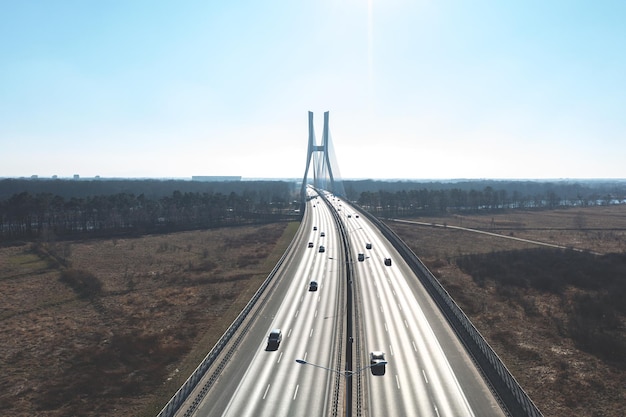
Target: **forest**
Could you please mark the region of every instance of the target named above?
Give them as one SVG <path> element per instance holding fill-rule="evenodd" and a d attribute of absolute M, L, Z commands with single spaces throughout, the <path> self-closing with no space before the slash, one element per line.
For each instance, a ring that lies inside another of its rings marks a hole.
<path fill-rule="evenodd" d="M 120 234 L 164 233 L 224 226 L 294 220 L 299 219 L 299 184 L 294 181 L 256 181 L 210 182 L 175 180 L 117 180 L 0 179 L 0 242 L 27 239 L 74 237 L 87 235 L 97 237 Z M 626 203 L 626 181 L 615 180 L 545 181 L 523 181 L 471 180 L 419 182 L 401 181 L 351 180 L 343 182 L 347 198 L 380 217 L 391 217 L 437 215 L 452 212 L 500 211 L 507 209 L 554 209 L 560 207 L 602 205 Z"/>
<path fill-rule="evenodd" d="M 450 212 L 462 211 L 467 212 L 494 211 L 508 209 L 554 209 L 560 207 L 605 205 L 626 203 L 626 181 L 615 180 L 547 181 L 507 181 L 485 180 L 434 182 L 386 181 L 366 180 L 343 182 L 348 198 L 370 211 L 382 217 L 397 216 L 411 216 L 438 215 Z"/>
<path fill-rule="evenodd" d="M 58 238 L 158 233 L 209 228 L 230 225 L 254 224 L 298 219 L 297 206 L 293 201 L 295 190 L 293 183 L 278 181 L 223 182 L 219 183 L 182 181 L 128 180 L 107 181 L 103 180 L 2 180 L 0 184 L 0 194 L 7 197 L 0 199 L 0 240 L 5 242 L 26 239 L 54 239 Z"/>

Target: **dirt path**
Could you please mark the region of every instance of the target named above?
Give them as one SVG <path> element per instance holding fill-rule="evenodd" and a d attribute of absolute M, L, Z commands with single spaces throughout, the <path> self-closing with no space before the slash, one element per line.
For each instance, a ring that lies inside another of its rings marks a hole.
<path fill-rule="evenodd" d="M 387 219 L 387 221 L 400 223 L 411 224 L 430 227 L 436 227 L 459 230 L 482 234 L 484 235 L 501 238 L 508 239 L 531 244 L 561 249 L 567 249 L 582 252 L 587 252 L 598 255 L 602 253 L 588 251 L 584 249 L 576 248 L 565 246 L 544 242 L 516 237 L 475 229 L 444 224 L 422 222 L 398 219 Z"/>

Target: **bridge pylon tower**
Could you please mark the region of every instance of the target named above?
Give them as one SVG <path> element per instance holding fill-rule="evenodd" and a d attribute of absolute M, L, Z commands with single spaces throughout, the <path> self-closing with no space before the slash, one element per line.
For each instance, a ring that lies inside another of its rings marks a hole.
<path fill-rule="evenodd" d="M 324 112 L 324 123 L 322 141 L 322 145 L 317 145 L 315 139 L 315 135 L 313 123 L 313 112 L 309 111 L 308 113 L 309 127 L 308 146 L 306 166 L 301 189 L 301 196 L 303 201 L 305 200 L 306 188 L 308 181 L 308 175 L 312 160 L 313 162 L 313 183 L 314 187 L 319 188 L 326 189 L 332 192 L 336 192 L 335 185 L 335 179 L 331 162 L 329 140 L 329 111 Z"/>

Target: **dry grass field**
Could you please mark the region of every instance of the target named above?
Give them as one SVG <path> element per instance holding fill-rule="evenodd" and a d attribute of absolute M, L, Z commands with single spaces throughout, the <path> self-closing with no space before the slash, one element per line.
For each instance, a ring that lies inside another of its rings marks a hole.
<path fill-rule="evenodd" d="M 0 248 L 0 365 L 0 416 L 94 416 L 115 415 L 154 416 L 193 370 L 240 311 L 272 269 L 295 234 L 298 224 L 279 223 L 263 226 L 248 226 L 132 238 L 70 242 L 54 242 Z"/>
<path fill-rule="evenodd" d="M 549 211 L 513 212 L 493 215 L 457 216 L 412 219 L 430 225 L 409 225 L 391 221 L 387 222 L 426 264 L 442 283 L 503 360 L 516 378 L 545 415 L 557 417 L 584 416 L 626 416 L 626 206 L 612 206 Z M 562 250 L 506 238 L 507 236 L 532 240 L 577 249 L 582 251 Z M 504 235 L 500 237 L 456 229 L 449 226 L 478 229 Z"/>

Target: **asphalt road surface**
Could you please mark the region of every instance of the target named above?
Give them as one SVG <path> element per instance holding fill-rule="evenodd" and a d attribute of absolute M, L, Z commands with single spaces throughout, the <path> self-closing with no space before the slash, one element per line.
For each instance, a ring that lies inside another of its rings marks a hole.
<path fill-rule="evenodd" d="M 265 301 L 252 316 L 253 324 L 216 380 L 192 413 L 186 403 L 177 415 L 212 416 L 325 416 L 329 415 L 396 416 L 505 416 L 487 385 L 449 326 L 417 279 L 393 248 L 370 222 L 343 201 L 330 196 L 330 208 L 319 198 L 313 198 L 308 202 L 293 251 L 279 271 Z M 354 344 L 359 362 L 352 365 L 357 374 L 350 376 L 344 372 L 344 355 L 340 354 L 345 348 L 346 285 L 352 285 L 359 326 L 355 335 L 360 341 Z M 360 379 L 354 390 L 360 390 L 362 400 L 358 412 L 346 409 L 345 378 Z M 348 265 L 331 211 L 335 209 L 344 223 L 352 250 L 352 263 Z M 387 362 L 384 375 L 373 375 L 369 360 L 370 351 L 383 351 Z M 281 328 L 282 341 L 277 348 L 267 346 L 267 337 L 272 329 Z M 354 269 L 353 281 L 347 284 L 346 269 L 349 265 Z M 314 279 L 318 284 L 318 291 L 309 291 L 309 284 Z M 296 359 L 303 359 L 315 367 L 296 363 Z M 385 265 L 384 258 L 391 259 L 391 265 Z M 187 403 L 198 396 L 193 393 Z"/>

